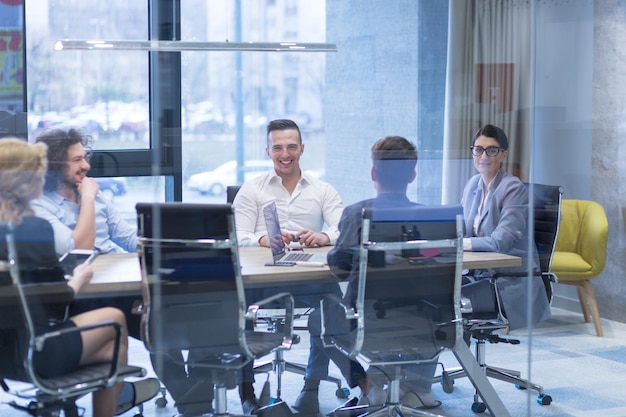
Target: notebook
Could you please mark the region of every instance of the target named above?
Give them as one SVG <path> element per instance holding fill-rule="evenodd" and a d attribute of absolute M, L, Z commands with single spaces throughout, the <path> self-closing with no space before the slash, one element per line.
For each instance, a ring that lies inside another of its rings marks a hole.
<path fill-rule="evenodd" d="M 267 263 L 268 266 L 291 266 L 295 265 L 310 266 L 323 266 L 327 264 L 326 253 L 322 253 L 304 252 L 304 250 L 292 251 L 287 251 L 282 238 L 278 215 L 275 203 L 271 202 L 263 208 L 264 217 L 272 254 L 273 262 Z"/>

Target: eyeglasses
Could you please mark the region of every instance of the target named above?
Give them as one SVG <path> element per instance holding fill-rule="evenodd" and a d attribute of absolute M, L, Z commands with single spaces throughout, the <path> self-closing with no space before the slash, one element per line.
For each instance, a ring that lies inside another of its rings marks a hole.
<path fill-rule="evenodd" d="M 472 154 L 475 156 L 482 156 L 483 153 L 486 153 L 488 157 L 493 157 L 497 156 L 500 152 L 505 151 L 503 148 L 499 147 L 491 147 L 485 148 L 478 146 L 471 146 L 470 149 L 472 150 Z"/>

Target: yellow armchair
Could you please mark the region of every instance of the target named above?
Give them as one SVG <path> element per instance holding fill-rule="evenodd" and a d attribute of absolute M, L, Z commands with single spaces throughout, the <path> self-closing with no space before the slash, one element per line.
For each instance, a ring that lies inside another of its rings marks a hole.
<path fill-rule="evenodd" d="M 608 233 L 608 222 L 603 208 L 598 202 L 583 200 L 571 200 L 563 199 L 562 204 L 561 220 L 551 270 L 557 276 L 559 284 L 576 285 L 578 295 L 585 322 L 590 322 L 591 315 L 598 336 L 604 336 L 601 324 L 594 292 L 590 280 L 596 277 L 603 271 L 606 261 Z"/>

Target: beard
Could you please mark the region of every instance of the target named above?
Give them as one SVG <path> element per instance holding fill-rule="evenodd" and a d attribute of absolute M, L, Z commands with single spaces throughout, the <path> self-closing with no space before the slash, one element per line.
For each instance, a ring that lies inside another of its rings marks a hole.
<path fill-rule="evenodd" d="M 67 178 L 64 178 L 62 182 L 63 185 L 75 191 L 76 192 L 78 192 L 78 185 L 73 181 Z"/>

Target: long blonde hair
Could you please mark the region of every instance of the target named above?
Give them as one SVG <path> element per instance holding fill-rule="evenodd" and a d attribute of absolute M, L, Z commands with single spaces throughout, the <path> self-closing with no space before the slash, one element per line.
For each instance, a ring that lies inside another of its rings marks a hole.
<path fill-rule="evenodd" d="M 45 175 L 47 167 L 47 159 L 46 155 L 47 149 L 45 144 L 29 144 L 22 140 L 15 138 L 2 138 L 0 142 L 0 221 L 9 221 L 15 224 L 20 224 L 23 218 L 34 214 L 30 206 L 30 202 L 42 194 Z"/>

